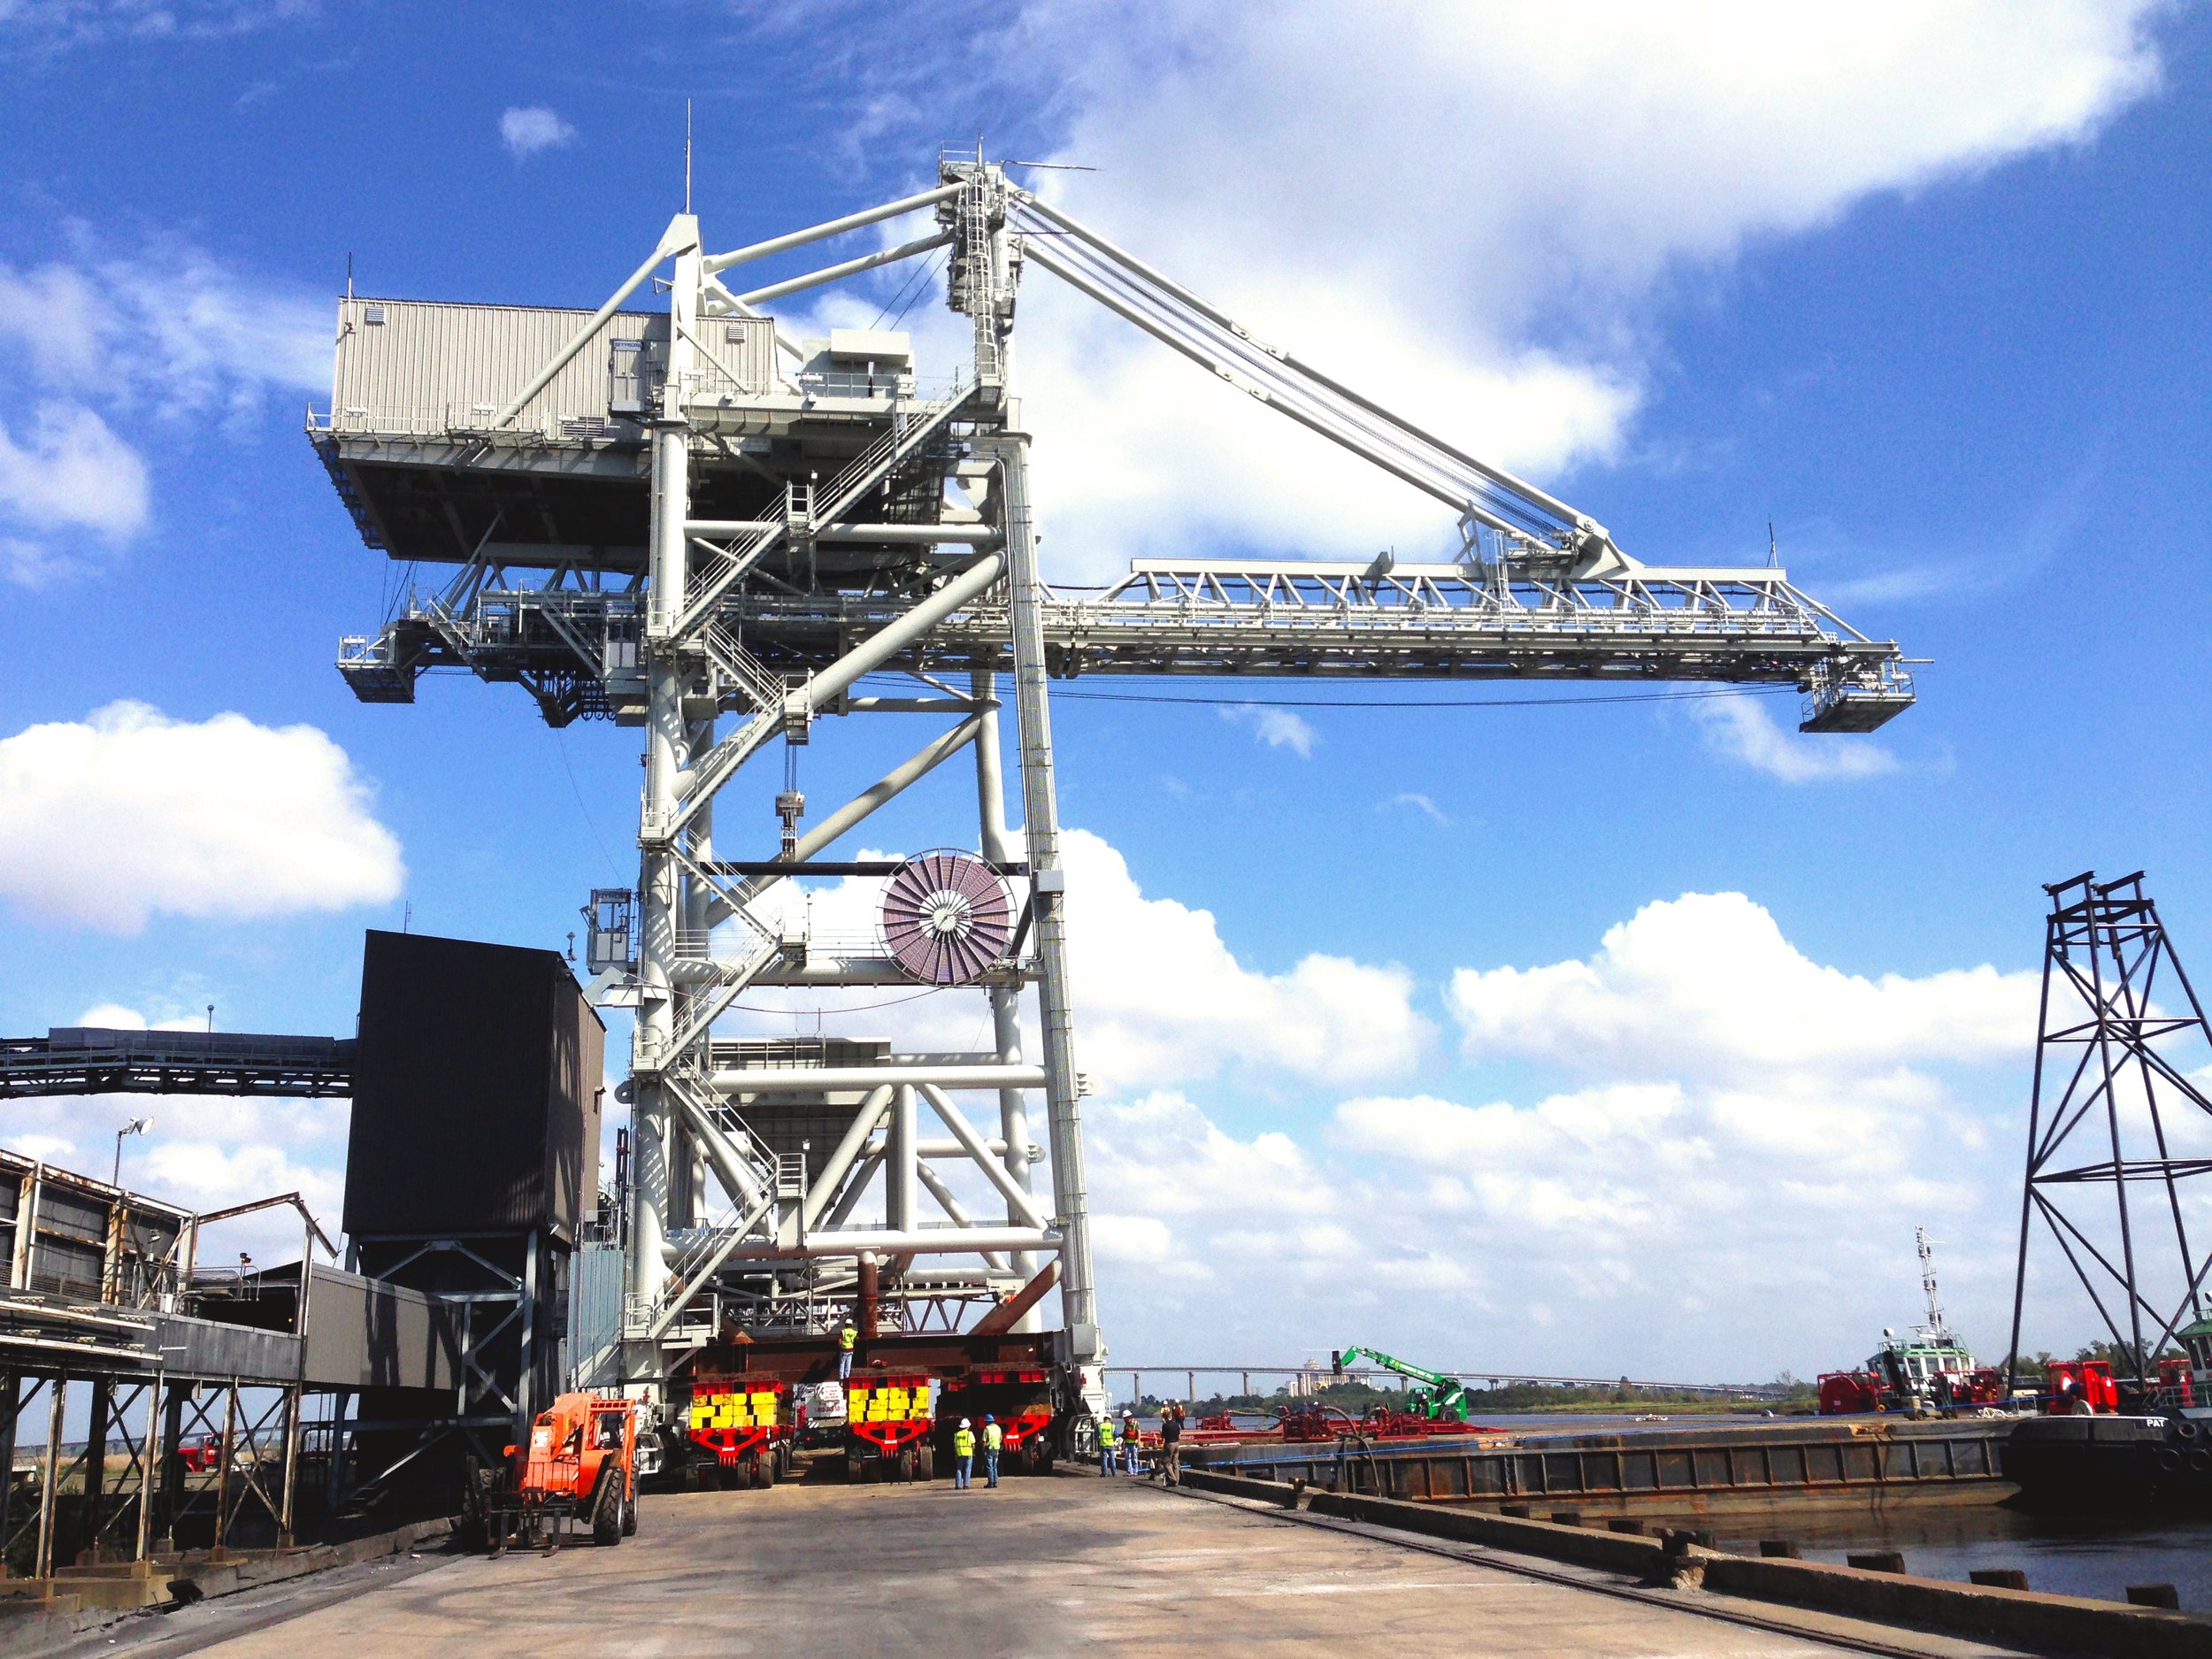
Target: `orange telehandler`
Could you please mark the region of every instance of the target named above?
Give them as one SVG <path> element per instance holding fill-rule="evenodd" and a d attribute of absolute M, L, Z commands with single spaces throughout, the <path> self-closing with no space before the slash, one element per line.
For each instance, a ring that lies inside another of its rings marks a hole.
<path fill-rule="evenodd" d="M 526 1445 L 507 1447 L 507 1462 L 498 1470 L 480 1470 L 471 1489 L 474 1521 L 493 1554 L 502 1553 L 511 1544 L 537 1545 L 552 1553 L 572 1521 L 588 1517 L 595 1544 L 611 1547 L 636 1531 L 636 1417 L 630 1401 L 581 1392 L 560 1395 L 534 1422 Z"/>

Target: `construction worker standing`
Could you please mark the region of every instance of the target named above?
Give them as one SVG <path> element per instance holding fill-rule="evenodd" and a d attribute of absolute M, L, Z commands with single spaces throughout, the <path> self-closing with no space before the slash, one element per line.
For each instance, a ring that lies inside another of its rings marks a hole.
<path fill-rule="evenodd" d="M 1110 1413 L 1098 1420 L 1096 1432 L 1101 1461 L 1101 1477 L 1110 1477 L 1117 1473 L 1115 1454 L 1117 1435 L 1115 1421 Z"/>
<path fill-rule="evenodd" d="M 1125 1410 L 1119 1428 L 1119 1438 L 1123 1445 L 1125 1471 L 1132 1476 L 1139 1473 L 1141 1448 L 1141 1434 L 1133 1408 Z"/>
<path fill-rule="evenodd" d="M 984 1424 L 983 1439 L 987 1486 L 995 1489 L 999 1484 L 999 1463 L 1003 1443 L 1003 1430 L 996 1422 L 994 1415 L 987 1414 Z"/>
<path fill-rule="evenodd" d="M 841 1381 L 849 1379 L 857 1335 L 856 1328 L 849 1321 L 840 1330 L 838 1338 L 839 1347 L 838 1375 Z"/>
<path fill-rule="evenodd" d="M 1170 1400 L 1163 1409 L 1160 1432 L 1163 1455 L 1163 1472 L 1166 1485 L 1178 1485 L 1179 1475 L 1179 1444 L 1185 1420 L 1184 1409 L 1179 1402 Z"/>
<path fill-rule="evenodd" d="M 956 1489 L 965 1490 L 971 1486 L 972 1459 L 977 1440 L 969 1418 L 962 1417 L 953 1437 L 955 1461 L 954 1471 Z"/>

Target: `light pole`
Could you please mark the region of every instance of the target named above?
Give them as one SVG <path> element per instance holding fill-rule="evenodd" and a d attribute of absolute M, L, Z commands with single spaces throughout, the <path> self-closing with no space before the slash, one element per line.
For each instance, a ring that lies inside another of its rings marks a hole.
<path fill-rule="evenodd" d="M 154 1119 L 150 1117 L 132 1119 L 116 1132 L 116 1148 L 111 1185 L 119 1187 L 120 1162 L 123 1141 L 126 1136 L 148 1132 L 153 1125 Z"/>

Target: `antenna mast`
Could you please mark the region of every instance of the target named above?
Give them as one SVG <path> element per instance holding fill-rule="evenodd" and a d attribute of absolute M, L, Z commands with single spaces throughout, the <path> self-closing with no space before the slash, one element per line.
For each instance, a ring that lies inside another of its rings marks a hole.
<path fill-rule="evenodd" d="M 1939 1301 L 1931 1240 L 1927 1238 L 1924 1227 L 1916 1227 L 1916 1240 L 1927 1308 L 1926 1331 L 1931 1340 L 1940 1341 L 1948 1336 L 1945 1317 Z"/>

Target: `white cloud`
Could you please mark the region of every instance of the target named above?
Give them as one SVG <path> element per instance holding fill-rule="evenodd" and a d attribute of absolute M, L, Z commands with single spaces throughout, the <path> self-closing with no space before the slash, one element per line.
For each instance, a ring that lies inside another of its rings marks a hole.
<path fill-rule="evenodd" d="M 148 517 L 149 494 L 145 464 L 93 411 L 78 404 L 41 403 L 21 444 L 0 424 L 0 512 L 35 531 L 77 526 L 114 541 L 141 530 Z"/>
<path fill-rule="evenodd" d="M 522 161 L 546 150 L 565 147 L 576 138 L 576 129 L 550 108 L 540 106 L 506 108 L 500 119 L 499 129 L 503 142 L 516 161 Z"/>
<path fill-rule="evenodd" d="M 326 301 L 297 288 L 237 272 L 194 243 L 172 236 L 153 236 L 126 250 L 78 222 L 65 227 L 75 257 L 22 270 L 0 262 L 0 343 L 8 348 L 10 378 L 80 401 L 104 400 L 119 409 L 161 419 L 252 416 L 273 391 L 329 391 L 332 313 Z"/>
<path fill-rule="evenodd" d="M 37 725 L 0 741 L 0 890 L 24 913 L 42 920 L 132 933 L 156 913 L 224 919 L 246 919 L 346 908 L 395 897 L 403 877 L 398 841 L 372 814 L 369 786 L 356 774 L 344 751 L 314 726 L 264 727 L 233 713 L 195 724 L 172 720 L 145 704 L 123 701 L 97 710 L 86 722 Z"/>
<path fill-rule="evenodd" d="M 1222 718 L 1250 729 L 1256 741 L 1271 749 L 1288 749 L 1301 758 L 1310 758 L 1320 735 L 1308 721 L 1288 709 L 1242 703 L 1221 709 Z"/>
<path fill-rule="evenodd" d="M 111 1002 L 102 1002 L 86 1010 L 73 1023 L 78 1026 L 114 1030 L 196 1030 L 204 1028 L 200 1018 L 179 1018 L 150 1021 L 143 1012 L 130 1006 Z"/>
<path fill-rule="evenodd" d="M 1545 480 L 1617 454 L 1641 400 L 1655 299 L 1676 273 L 1724 265 L 1756 241 L 1827 225 L 1873 194 L 1913 189 L 2052 145 L 2081 142 L 2157 82 L 2156 0 L 1982 0 L 1853 10 L 1780 7 L 1740 0 L 1642 9 L 1597 0 L 1469 7 L 1411 0 L 1305 0 L 1260 9 L 1156 0 L 1150 4 L 1033 5 L 1002 43 L 1000 73 L 1036 75 L 1069 114 L 1057 157 L 1098 171 L 1035 175 L 1064 206 L 1273 339 L 1494 461 Z M 1053 558 L 1070 572 L 1112 569 L 1126 553 L 1187 550 L 1194 540 L 1341 556 L 1386 543 L 1432 549 L 1450 536 L 1450 515 L 1264 411 L 1036 272 L 1025 282 L 1021 369 Z"/>
<path fill-rule="evenodd" d="M 1990 964 L 1913 979 L 1891 973 L 1872 979 L 1814 963 L 1788 942 L 1770 912 L 1740 893 L 1692 894 L 1645 906 L 1630 920 L 1610 928 L 1593 956 L 1532 968 L 1460 969 L 1448 992 L 1470 1058 L 1522 1056 L 1638 1078 L 1661 1077 L 1693 1058 L 1709 1076 L 1724 1067 L 1731 1076 L 1847 1063 L 1868 1066 L 1933 1058 L 1982 1064 L 2017 1056 L 2032 1040 L 2039 977 L 2032 972 L 2001 973 Z"/>
<path fill-rule="evenodd" d="M 346 1100 L 282 1101 L 204 1095 L 165 1102 L 137 1094 L 12 1102 L 1 1144 L 105 1182 L 115 1167 L 116 1131 L 130 1119 L 152 1116 L 152 1128 L 124 1141 L 120 1176 L 125 1187 L 188 1210 L 207 1211 L 292 1191 L 300 1192 L 327 1233 L 337 1238 L 350 1107 Z M 202 1238 L 199 1260 L 211 1267 L 234 1263 L 239 1251 L 250 1252 L 260 1266 L 297 1260 L 303 1233 L 296 1213 L 288 1207 L 215 1225 Z M 121 1016 L 133 1010 L 111 1007 L 96 1011 Z M 124 1028 L 129 1022 L 119 1018 L 99 1022 Z"/>
<path fill-rule="evenodd" d="M 1379 804 L 1378 810 L 1404 808 L 1417 811 L 1440 827 L 1449 827 L 1452 820 L 1428 795 L 1416 792 L 1402 792 Z"/>
<path fill-rule="evenodd" d="M 1717 698 L 1690 705 L 1702 727 L 1708 748 L 1735 761 L 1788 784 L 1856 780 L 1891 773 L 1898 768 L 1893 754 L 1862 738 L 1839 742 L 1832 736 L 1786 732 L 1771 716 L 1762 698 L 1741 695 Z"/>
<path fill-rule="evenodd" d="M 253 32 L 271 25 L 312 16 L 318 9 L 315 0 L 0 0 L 0 46 L 17 42 L 46 50 L 121 40 L 142 42 L 216 39 Z"/>
<path fill-rule="evenodd" d="M 1086 1118 L 1094 1211 L 1112 1219 L 1113 1248 L 1101 1251 L 1102 1311 L 1121 1358 L 1141 1362 L 1188 1351 L 1182 1333 L 1207 1330 L 1211 1348 L 1285 1360 L 1351 1340 L 1466 1367 L 1742 1380 L 1854 1363 L 1882 1325 L 1909 1324 L 1918 1304 L 1911 1229 L 1937 1225 L 1954 1313 L 1986 1357 L 1997 1356 L 2008 1315 L 2022 1066 L 2033 1030 L 2034 976 L 1983 970 L 1867 979 L 1809 960 L 1741 895 L 1694 896 L 1640 911 L 1586 961 L 1532 971 L 1464 969 L 1453 996 L 1477 1061 L 1535 1062 L 1577 1076 L 1571 1087 L 1517 1087 L 1497 1099 L 1447 1088 L 1340 1098 L 1318 1131 L 1227 1127 L 1228 1110 L 1198 1088 L 1093 1104 Z"/>
<path fill-rule="evenodd" d="M 0 261 L 0 399 L 35 411 L 27 426 L 0 426 L 0 576 L 22 586 L 41 586 L 88 565 L 147 529 L 152 514 L 150 472 L 138 446 L 150 429 L 187 443 L 209 418 L 234 438 L 249 434 L 273 392 L 328 390 L 331 332 L 326 303 L 296 289 L 242 276 L 188 242 L 158 235 L 120 255 L 81 225 L 70 226 L 76 257 L 21 270 Z"/>

